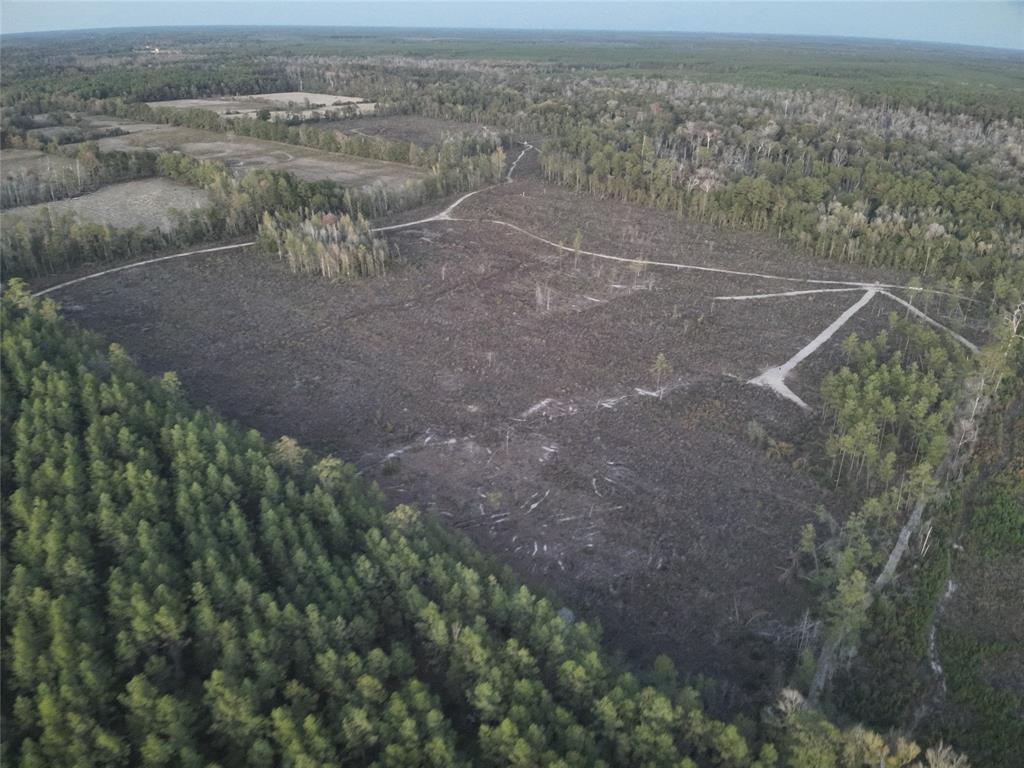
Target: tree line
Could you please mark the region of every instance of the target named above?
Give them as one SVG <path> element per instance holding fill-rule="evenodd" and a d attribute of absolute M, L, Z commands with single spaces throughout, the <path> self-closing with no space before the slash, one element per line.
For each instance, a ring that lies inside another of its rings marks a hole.
<path fill-rule="evenodd" d="M 83 220 L 71 212 L 59 213 L 44 205 L 32 216 L 12 214 L 0 233 L 0 261 L 5 275 L 30 276 L 60 272 L 81 264 L 100 264 L 133 259 L 155 252 L 238 235 L 253 231 L 263 210 L 285 206 L 342 204 L 346 199 L 344 191 L 330 184 L 301 182 L 288 174 L 268 171 L 253 171 L 237 183 L 222 165 L 202 162 L 179 155 L 163 155 L 153 159 L 153 170 L 158 175 L 202 187 L 210 193 L 211 205 L 185 213 L 178 212 L 175 226 L 168 232 L 137 227 L 123 228 Z"/>
<path fill-rule="evenodd" d="M 300 274 L 317 274 L 328 279 L 380 275 L 384 273 L 390 258 L 388 241 L 374 236 L 370 223 L 360 215 L 355 218 L 323 212 L 288 211 L 273 215 L 266 211 L 259 226 L 257 242 L 260 251 L 277 256 L 286 262 L 292 272 Z"/>
<path fill-rule="evenodd" d="M 156 155 L 148 152 L 100 152 L 95 144 L 85 143 L 78 146 L 73 153 L 48 152 L 39 167 L 5 173 L 0 186 L 0 208 L 8 208 L 55 201 L 91 192 L 104 185 L 154 176 L 156 172 Z M 23 148 L 34 148 L 30 145 Z"/>
<path fill-rule="evenodd" d="M 138 256 L 144 252 L 253 233 L 265 212 L 316 210 L 347 216 L 376 218 L 424 204 L 435 199 L 500 181 L 506 156 L 497 133 L 451 136 L 436 147 L 420 150 L 415 144 L 360 136 L 339 139 L 335 131 L 307 126 L 295 127 L 249 119 L 226 122 L 208 110 L 158 110 L 165 118 L 179 120 L 175 123 L 233 131 L 239 125 L 279 127 L 288 133 L 275 138 L 332 152 L 357 151 L 377 159 L 386 159 L 397 151 L 427 170 L 427 176 L 395 189 L 381 184 L 361 189 L 350 189 L 332 181 L 304 181 L 282 171 L 254 170 L 238 180 L 220 163 L 201 161 L 179 153 L 166 153 L 156 156 L 149 153 L 98 152 L 93 145 L 84 145 L 64 166 L 58 181 L 41 182 L 36 176 L 8 177 L 0 190 L 22 204 L 43 194 L 69 196 L 109 183 L 156 174 L 209 190 L 212 205 L 180 215 L 172 233 L 119 228 L 79 220 L 75 215 L 42 210 L 31 217 L 20 216 L 0 232 L 1 260 L 9 274 L 30 276 L 62 270 L 81 263 L 104 263 Z M 64 162 L 65 154 L 54 154 L 55 162 Z M 119 101 L 111 111 L 125 111 Z"/>
<path fill-rule="evenodd" d="M 614 81 L 638 72 L 650 80 L 708 82 L 719 86 L 742 85 L 752 88 L 839 92 L 867 107 L 912 107 L 926 114 L 967 115 L 985 122 L 1024 117 L 1024 100 L 1014 90 L 1017 61 L 1011 52 L 957 52 L 944 55 L 929 51 L 888 50 L 859 43 L 822 48 L 815 44 L 706 40 L 671 40 L 637 36 L 608 45 L 604 41 L 537 38 L 527 47 L 513 36 L 488 40 L 388 38 L 358 35 L 339 37 L 328 30 L 305 29 L 300 41 L 291 31 L 220 29 L 213 31 L 96 31 L 89 37 L 67 32 L 59 38 L 12 38 L 7 47 L 8 68 L 16 80 L 31 80 L 55 94 L 110 93 L 142 101 L 224 94 L 313 89 L 335 93 L 363 93 L 383 79 L 376 73 L 383 68 L 403 67 L 412 74 L 441 69 L 477 78 L 499 73 L 512 80 L 526 70 L 539 70 L 548 75 L 603 78 Z M 153 66 L 154 55 L 144 48 L 155 44 L 174 51 L 173 59 Z M 355 80 L 366 86 L 361 91 L 350 88 Z M 127 69 L 138 70 L 134 77 L 124 76 Z M 504 55 L 492 56 L 496 45 Z"/>
<path fill-rule="evenodd" d="M 815 662 L 808 651 L 803 663 L 806 684 L 815 701 L 837 672 L 841 679 L 841 696 L 851 698 L 860 712 L 878 693 L 855 683 L 848 672 L 867 633 L 873 669 L 911 652 L 905 644 L 919 642 L 899 628 L 892 629 L 892 598 L 884 594 L 892 555 L 900 545 L 898 539 L 914 508 L 929 503 L 938 506 L 941 519 L 944 488 L 963 468 L 961 459 L 977 435 L 977 424 L 988 403 L 999 396 L 1002 382 L 1020 370 L 1021 338 L 1019 325 L 1023 305 L 998 320 L 990 341 L 973 359 L 945 335 L 897 313 L 890 314 L 890 329 L 865 342 L 852 335 L 842 343 L 847 365 L 827 375 L 822 382 L 823 418 L 828 426 L 824 444 L 830 482 L 859 493 L 864 500 L 842 521 L 820 508 L 817 522 L 805 525 L 799 545 L 801 576 L 819 590 L 818 617 L 824 630 L 819 658 Z M 921 550 L 914 569 L 921 572 L 923 594 L 934 596 L 939 583 L 933 576 L 944 571 L 940 541 L 948 535 L 946 525 L 928 530 L 915 546 Z M 913 688 L 882 699 L 891 714 L 914 703 Z M 933 604 L 913 609 L 918 617 L 930 616 Z M 940 559 L 925 558 L 933 543 Z M 896 679 L 907 682 L 909 671 L 903 668 Z M 880 681 L 877 688 L 888 691 L 891 683 Z M 880 639 L 893 636 L 890 649 Z"/>
<path fill-rule="evenodd" d="M 475 131 L 449 136 L 435 146 L 421 147 L 413 142 L 359 134 L 346 134 L 331 127 L 319 126 L 315 120 L 298 124 L 242 116 L 220 115 L 213 111 L 200 108 L 179 109 L 126 101 L 122 98 L 87 100 L 68 97 L 61 102 L 61 111 L 66 112 L 68 108 L 80 112 L 111 115 L 123 118 L 247 136 L 258 139 L 292 144 L 326 152 L 345 154 L 388 162 L 396 162 L 426 169 L 430 174 L 428 197 L 472 189 L 484 183 L 492 183 L 500 177 L 504 164 L 504 145 L 508 141 L 495 131 Z M 27 130 L 16 116 L 6 116 L 0 136 L 5 146 L 39 147 L 37 138 L 27 135 Z"/>
<path fill-rule="evenodd" d="M 179 153 L 165 153 L 157 157 L 129 162 L 129 167 L 152 168 L 157 175 L 206 189 L 211 197 L 209 206 L 178 214 L 171 232 L 150 231 L 139 228 L 121 228 L 85 221 L 71 213 L 57 213 L 45 207 L 32 216 L 15 216 L 0 230 L 0 262 L 6 275 L 29 276 L 59 272 L 84 263 L 107 263 L 140 257 L 148 253 L 256 233 L 265 212 L 273 216 L 290 211 L 315 210 L 352 218 L 375 218 L 418 206 L 439 197 L 500 179 L 504 156 L 500 146 L 492 155 L 457 154 L 450 164 L 436 166 L 430 175 L 399 188 L 378 185 L 356 190 L 331 181 L 304 181 L 284 171 L 255 170 L 247 173 L 239 180 L 222 163 L 198 160 Z M 117 153 L 110 167 L 120 167 L 128 153 Z M 107 153 L 101 153 L 99 164 L 107 163 Z"/>
<path fill-rule="evenodd" d="M 388 162 L 397 162 L 425 169 L 430 172 L 428 198 L 467 190 L 499 180 L 505 159 L 503 144 L 508 141 L 494 131 L 476 131 L 449 136 L 436 145 L 423 148 L 412 142 L 358 134 L 346 134 L 334 128 L 321 126 L 314 121 L 296 125 L 250 117 L 222 116 L 212 111 L 199 108 L 179 109 L 111 100 L 92 107 L 105 113 L 147 122 L 154 122 L 253 137 L 258 139 L 292 144 L 326 152 L 345 154 Z"/>

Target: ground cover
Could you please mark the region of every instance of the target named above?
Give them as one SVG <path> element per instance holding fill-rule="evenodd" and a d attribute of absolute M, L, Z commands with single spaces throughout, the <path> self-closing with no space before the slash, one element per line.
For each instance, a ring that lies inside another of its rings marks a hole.
<path fill-rule="evenodd" d="M 1 214 L 5 227 L 15 218 L 33 218 L 45 207 L 55 214 L 74 213 L 82 220 L 122 228 L 141 227 L 148 230 L 174 231 L 176 220 L 173 211 L 185 212 L 208 205 L 210 195 L 204 190 L 163 178 L 150 178 L 109 185 L 79 197 L 10 209 Z"/>
<path fill-rule="evenodd" d="M 397 186 L 424 177 L 424 172 L 411 166 L 319 151 L 299 146 L 173 126 L 155 126 L 142 130 L 133 131 L 128 135 L 103 138 L 97 142 L 101 151 L 118 150 L 124 151 L 141 150 L 160 152 L 178 151 L 201 160 L 221 161 L 239 177 L 255 169 L 282 170 L 308 181 L 328 180 L 359 188 L 376 185 Z"/>
<path fill-rule="evenodd" d="M 50 154 L 38 150 L 5 148 L 0 151 L 0 163 L 4 178 L 18 178 L 29 175 L 33 175 L 43 179 L 57 178 L 74 167 L 74 159 L 58 154 Z"/>
<path fill-rule="evenodd" d="M 146 102 L 152 107 L 162 107 L 178 109 L 207 109 L 223 116 L 242 117 L 255 117 L 262 111 L 272 120 L 298 117 L 306 119 L 347 113 L 370 114 L 376 109 L 376 105 L 358 97 L 297 91 L 260 94 Z"/>

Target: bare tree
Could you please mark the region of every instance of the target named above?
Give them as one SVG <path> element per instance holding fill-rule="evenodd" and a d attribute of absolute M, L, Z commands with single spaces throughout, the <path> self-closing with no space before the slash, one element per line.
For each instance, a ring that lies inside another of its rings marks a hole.
<path fill-rule="evenodd" d="M 661 387 L 661 382 L 664 377 L 671 374 L 672 368 L 664 353 L 658 353 L 652 365 L 650 371 L 655 377 L 659 400 L 663 397 L 663 391 Z"/>

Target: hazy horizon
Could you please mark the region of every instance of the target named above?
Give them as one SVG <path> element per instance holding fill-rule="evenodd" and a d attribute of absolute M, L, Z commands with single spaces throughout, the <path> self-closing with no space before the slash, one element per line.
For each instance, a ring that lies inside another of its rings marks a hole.
<path fill-rule="evenodd" d="M 885 2 L 878 0 L 851 2 L 778 2 L 771 0 L 672 2 L 536 2 L 375 2 L 353 3 L 297 2 L 218 2 L 146 0 L 103 1 L 67 0 L 60 2 L 4 2 L 0 8 L 0 32 L 5 34 L 133 27 L 233 26 L 496 30 L 502 31 L 663 32 L 711 34 L 778 35 L 852 38 L 946 44 L 1024 50 L 1024 2 Z"/>

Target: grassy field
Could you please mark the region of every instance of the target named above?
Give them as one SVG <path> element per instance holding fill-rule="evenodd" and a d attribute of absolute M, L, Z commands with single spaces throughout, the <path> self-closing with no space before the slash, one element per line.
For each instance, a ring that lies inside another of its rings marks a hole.
<path fill-rule="evenodd" d="M 148 230 L 159 229 L 166 232 L 172 231 L 175 223 L 171 209 L 185 211 L 207 205 L 209 198 L 207 192 L 162 178 L 155 178 L 110 185 L 80 197 L 48 203 L 14 208 L 4 212 L 1 219 L 4 226 L 9 226 L 12 219 L 36 216 L 41 209 L 48 208 L 54 213 L 73 213 L 83 220 L 121 228 L 140 227 Z"/>
<path fill-rule="evenodd" d="M 156 152 L 178 151 L 201 160 L 221 161 L 239 176 L 256 169 L 282 170 L 309 181 L 328 180 L 359 188 L 377 185 L 397 186 L 422 177 L 424 172 L 410 166 L 314 150 L 299 146 L 180 127 L 154 125 L 142 130 L 133 130 L 129 135 L 104 138 L 97 142 L 101 150 L 148 150 Z M 128 130 L 140 125 L 122 121 Z"/>

